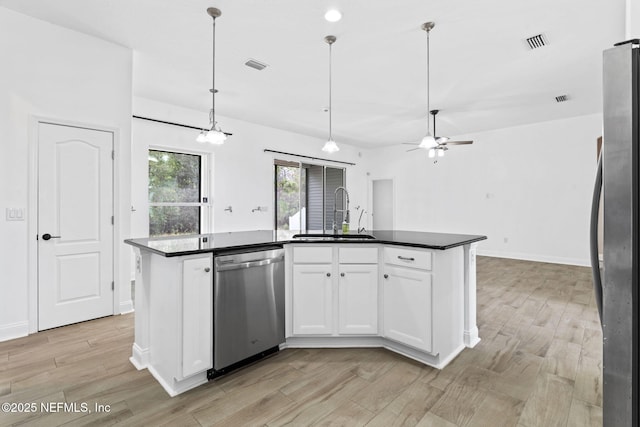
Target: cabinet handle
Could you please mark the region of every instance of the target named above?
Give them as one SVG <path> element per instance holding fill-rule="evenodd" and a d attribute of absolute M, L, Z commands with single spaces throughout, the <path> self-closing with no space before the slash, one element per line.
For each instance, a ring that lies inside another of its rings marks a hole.
<path fill-rule="evenodd" d="M 339 274 L 341 275 L 339 276 L 344 277 L 345 275 L 345 273 L 343 272 Z"/>
<path fill-rule="evenodd" d="M 415 261 L 415 258 L 411 257 L 407 257 L 399 256 L 397 258 L 401 260 L 410 261 Z"/>
<path fill-rule="evenodd" d="M 388 279 L 389 275 L 388 277 L 388 274 L 384 274 L 383 277 L 386 279 Z"/>
<path fill-rule="evenodd" d="M 204 271 L 208 273 L 209 271 L 210 273 L 210 269 L 211 268 L 208 267 L 204 268 Z"/>
<path fill-rule="evenodd" d="M 331 273 L 326 273 L 326 276 L 329 277 L 331 276 Z"/>

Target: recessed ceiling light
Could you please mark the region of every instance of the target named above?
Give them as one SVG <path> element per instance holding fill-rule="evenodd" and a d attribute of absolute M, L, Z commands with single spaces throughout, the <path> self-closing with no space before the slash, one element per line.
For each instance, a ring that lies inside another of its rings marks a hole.
<path fill-rule="evenodd" d="M 337 10 L 333 9 L 330 10 L 325 13 L 325 19 L 330 22 L 336 22 L 340 20 L 342 16 L 341 12 Z"/>

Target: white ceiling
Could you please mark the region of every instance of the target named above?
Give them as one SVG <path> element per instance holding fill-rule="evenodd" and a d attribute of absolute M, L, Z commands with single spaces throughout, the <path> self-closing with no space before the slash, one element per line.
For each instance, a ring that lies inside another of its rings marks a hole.
<path fill-rule="evenodd" d="M 328 46 L 322 39 L 330 33 L 338 37 L 333 47 L 333 131 L 335 141 L 365 148 L 419 141 L 426 131 L 426 37 L 419 25 L 430 20 L 437 24 L 431 35 L 431 108 L 442 110 L 438 117 L 438 134 L 452 136 L 586 114 L 601 111 L 601 51 L 624 39 L 625 0 L 530 0 L 403 0 L 399 1 L 361 0 L 55 0 L 0 0 L 1 6 L 134 49 L 134 95 L 202 111 L 203 122 L 190 125 L 207 126 L 210 105 L 212 22 L 205 9 L 213 5 L 223 11 L 216 23 L 216 110 L 219 115 L 251 121 L 326 139 L 328 132 L 328 114 L 322 110 L 328 103 Z M 524 39 L 543 32 L 550 45 L 530 51 Z M 332 6 L 343 12 L 343 19 L 335 24 L 324 21 L 323 14 Z M 243 65 L 249 57 L 270 64 L 261 72 Z M 555 95 L 569 94 L 570 101 L 556 104 Z"/>

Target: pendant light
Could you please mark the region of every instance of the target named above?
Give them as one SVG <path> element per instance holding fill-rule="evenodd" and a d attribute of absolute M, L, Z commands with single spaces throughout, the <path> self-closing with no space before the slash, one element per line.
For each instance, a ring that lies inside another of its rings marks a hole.
<path fill-rule="evenodd" d="M 215 88 L 215 34 L 216 18 L 221 17 L 221 10 L 210 6 L 207 10 L 207 14 L 213 18 L 213 45 L 212 56 L 213 60 L 212 83 L 212 87 L 210 91 L 212 95 L 212 107 L 209 114 L 209 118 L 210 126 L 209 130 L 202 130 L 196 139 L 196 141 L 201 143 L 208 142 L 215 145 L 222 145 L 228 136 L 221 130 L 220 126 L 215 119 L 215 95 L 217 91 Z"/>
<path fill-rule="evenodd" d="M 426 61 L 427 65 L 426 70 L 426 83 L 427 119 L 427 132 L 419 145 L 420 148 L 428 149 L 432 149 L 438 145 L 434 137 L 430 131 L 430 122 L 429 118 L 430 104 L 430 79 L 429 36 L 430 32 L 435 26 L 435 22 L 425 22 L 421 27 L 426 33 L 426 38 L 427 42 L 426 47 Z"/>
<path fill-rule="evenodd" d="M 327 142 L 323 145 L 322 151 L 332 153 L 339 151 L 339 148 L 335 142 L 332 137 L 332 71 L 331 67 L 332 63 L 332 44 L 336 41 L 336 37 L 332 35 L 329 35 L 324 38 L 324 40 L 329 46 L 329 112 L 329 138 Z"/>

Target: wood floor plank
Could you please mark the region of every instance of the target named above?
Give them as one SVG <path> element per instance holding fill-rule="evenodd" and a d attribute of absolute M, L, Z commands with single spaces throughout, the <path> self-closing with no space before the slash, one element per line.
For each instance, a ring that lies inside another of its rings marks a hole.
<path fill-rule="evenodd" d="M 324 427 L 334 427 L 351 426 L 356 427 L 365 425 L 373 418 L 374 414 L 361 406 L 351 401 L 346 401 L 317 422 L 313 425 Z"/>
<path fill-rule="evenodd" d="M 220 396 L 211 400 L 208 406 L 197 410 L 192 413 L 195 419 L 202 425 L 212 425 L 224 419 L 264 398 L 300 376 L 300 372 L 290 367 L 283 370 L 280 376 L 276 378 L 272 378 L 259 382 L 248 388 L 244 387 L 231 390 Z"/>
<path fill-rule="evenodd" d="M 600 427 L 603 425 L 602 412 L 602 408 L 597 406 L 591 405 L 578 399 L 573 399 L 571 405 L 567 427 Z"/>
<path fill-rule="evenodd" d="M 486 392 L 475 387 L 454 382 L 448 386 L 444 394 L 435 404 L 430 411 L 434 414 L 452 423 L 460 426 L 465 425 L 469 422 L 476 412 L 483 404 L 486 397 Z"/>
<path fill-rule="evenodd" d="M 579 362 L 575 381 L 574 398 L 581 400 L 595 406 L 602 407 L 603 390 L 602 381 L 602 364 L 601 360 L 589 358 L 583 355 Z"/>
<path fill-rule="evenodd" d="M 239 410 L 220 421 L 210 425 L 225 427 L 249 426 L 256 425 L 263 425 L 273 418 L 276 418 L 279 413 L 284 410 L 295 405 L 294 401 L 277 390 L 266 395 L 257 401 Z"/>
<path fill-rule="evenodd" d="M 430 412 L 428 412 L 420 421 L 415 427 L 458 427 L 457 425 L 446 420 Z"/>
<path fill-rule="evenodd" d="M 351 397 L 352 400 L 367 409 L 373 412 L 377 412 L 381 410 L 399 395 L 404 389 L 417 380 L 421 372 L 421 367 L 416 363 L 403 363 L 395 365 L 382 376 L 377 379 L 370 386 L 359 393 Z"/>
<path fill-rule="evenodd" d="M 519 425 L 529 427 L 537 427 L 541 426 L 550 427 L 562 427 L 566 425 L 569 415 L 572 400 L 573 388 L 573 381 L 554 375 L 545 373 L 539 376 L 534 393 L 527 401 L 519 421 Z"/>
<path fill-rule="evenodd" d="M 468 427 L 485 427 L 489 426 L 496 427 L 507 427 L 516 426 L 524 407 L 524 402 L 503 394 L 491 392 L 488 392 L 482 404 L 474 414 L 466 425 Z"/>
<path fill-rule="evenodd" d="M 543 372 L 558 375 L 573 380 L 576 378 L 582 347 L 577 344 L 554 338 L 545 357 L 541 370 Z"/>

